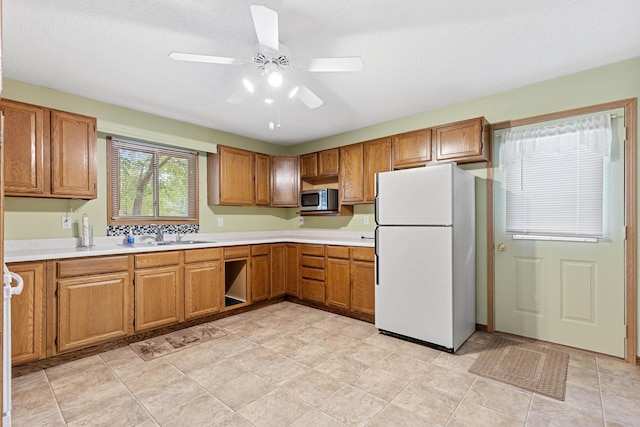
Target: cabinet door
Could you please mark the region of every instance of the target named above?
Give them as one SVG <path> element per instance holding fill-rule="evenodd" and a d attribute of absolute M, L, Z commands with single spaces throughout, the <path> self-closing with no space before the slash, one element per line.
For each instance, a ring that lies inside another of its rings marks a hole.
<path fill-rule="evenodd" d="M 65 352 L 132 334 L 132 315 L 130 293 L 130 278 L 128 272 L 118 273 L 58 280 L 58 352 Z"/>
<path fill-rule="evenodd" d="M 249 151 L 218 145 L 220 190 L 219 198 L 220 204 L 235 205 L 254 205 L 254 169 L 253 165 L 254 153 Z"/>
<path fill-rule="evenodd" d="M 1 100 L 0 107 L 4 115 L 3 143 L 4 147 L 4 181 L 5 195 L 41 194 L 45 192 L 44 148 L 45 138 L 48 142 L 48 121 L 45 116 L 45 109 L 37 106 L 6 100 Z"/>
<path fill-rule="evenodd" d="M 341 201 L 342 204 L 354 204 L 364 202 L 363 163 L 363 143 L 340 147 L 339 151 L 340 165 L 339 181 Z"/>
<path fill-rule="evenodd" d="M 374 272 L 375 268 L 373 262 L 353 260 L 351 266 L 351 309 L 354 311 L 369 314 L 374 314 L 375 308 L 375 281 Z"/>
<path fill-rule="evenodd" d="M 392 136 L 392 165 L 393 169 L 397 169 L 422 166 L 432 159 L 431 133 L 431 129 L 423 129 L 415 131 L 400 134 Z"/>
<path fill-rule="evenodd" d="M 251 266 L 251 301 L 254 302 L 263 300 L 268 298 L 270 293 L 270 259 L 269 255 L 262 255 L 258 256 L 252 257 Z"/>
<path fill-rule="evenodd" d="M 335 148 L 318 152 L 318 176 L 334 176 L 338 175 L 339 165 L 339 149 Z"/>
<path fill-rule="evenodd" d="M 476 162 L 481 161 L 488 161 L 489 146 L 484 142 L 484 138 L 488 133 L 488 129 L 485 133 L 485 128 L 489 125 L 483 117 L 454 123 L 448 125 L 435 128 L 436 161 L 456 161 L 460 163 Z"/>
<path fill-rule="evenodd" d="M 299 245 L 294 243 L 288 243 L 286 246 L 286 294 L 298 297 L 299 295 L 300 276 L 299 253 Z"/>
<path fill-rule="evenodd" d="M 375 196 L 375 174 L 379 172 L 391 171 L 391 138 L 387 137 L 369 141 L 364 143 L 364 190 L 365 202 L 373 203 Z"/>
<path fill-rule="evenodd" d="M 97 166 L 96 149 L 97 144 L 96 135 L 96 118 L 52 110 L 51 115 L 51 192 L 53 196 L 78 198 L 83 199 L 93 199 L 97 198 L 96 170 Z"/>
<path fill-rule="evenodd" d="M 190 319 L 218 312 L 222 307 L 223 278 L 222 261 L 216 260 L 217 261 L 203 262 L 184 265 L 185 277 L 185 319 Z"/>
<path fill-rule="evenodd" d="M 272 156 L 271 181 L 271 206 L 296 207 L 299 205 L 299 191 L 298 156 Z"/>
<path fill-rule="evenodd" d="M 45 262 L 27 262 L 29 263 L 9 264 L 8 268 L 21 276 L 24 282 L 24 287 L 21 294 L 12 296 L 11 301 L 12 360 L 12 364 L 15 365 L 44 358 L 46 351 L 44 335 L 45 331 Z"/>
<path fill-rule="evenodd" d="M 179 278 L 180 268 L 176 266 L 172 266 L 135 271 L 135 328 L 136 332 L 155 328 L 179 322 L 180 318 L 180 295 L 179 290 L 181 282 Z"/>
<path fill-rule="evenodd" d="M 270 296 L 273 297 L 279 296 L 285 294 L 286 290 L 286 272 L 287 274 L 286 265 L 286 244 L 271 244 L 271 287 Z"/>
<path fill-rule="evenodd" d="M 258 153 L 254 153 L 255 158 L 254 162 L 255 168 L 255 205 L 269 206 L 271 203 L 271 161 L 270 156 Z"/>
<path fill-rule="evenodd" d="M 318 153 L 311 153 L 304 155 L 300 156 L 300 178 L 315 178 L 318 174 Z"/>
<path fill-rule="evenodd" d="M 347 259 L 327 258 L 326 277 L 325 281 L 326 285 L 326 303 L 332 306 L 346 309 L 350 309 L 350 271 L 349 260 Z"/>

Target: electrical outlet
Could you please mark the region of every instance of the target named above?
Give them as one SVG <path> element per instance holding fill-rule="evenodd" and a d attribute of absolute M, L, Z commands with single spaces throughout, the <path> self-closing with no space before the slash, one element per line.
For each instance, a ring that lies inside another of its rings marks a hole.
<path fill-rule="evenodd" d="M 300 225 L 304 225 L 304 217 L 301 216 L 299 219 L 299 223 Z"/>
<path fill-rule="evenodd" d="M 369 216 L 367 215 L 365 215 L 363 219 L 365 225 L 368 225 L 369 223 Z"/>
<path fill-rule="evenodd" d="M 70 229 L 72 224 L 71 217 L 67 216 L 63 216 L 61 219 L 61 228 L 66 229 Z"/>
<path fill-rule="evenodd" d="M 217 222 L 218 226 L 219 227 L 223 227 L 224 223 L 224 222 L 223 218 L 218 218 Z"/>

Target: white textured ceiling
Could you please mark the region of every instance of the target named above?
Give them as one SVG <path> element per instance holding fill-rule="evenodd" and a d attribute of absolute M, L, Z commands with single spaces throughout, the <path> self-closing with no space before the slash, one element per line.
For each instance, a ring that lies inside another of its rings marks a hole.
<path fill-rule="evenodd" d="M 2 0 L 4 75 L 9 78 L 277 144 L 289 145 L 324 137 L 602 65 L 640 56 L 640 0 L 546 0 L 528 1 L 506 0 L 266 0 L 262 2 L 242 0 Z M 174 51 L 250 59 L 257 51 L 257 42 L 249 5 L 262 4 L 279 13 L 280 42 L 287 46 L 298 65 L 310 57 L 361 56 L 365 66 L 359 73 L 310 73 L 293 68 L 285 78 L 300 80 L 325 101 L 322 106 L 311 111 L 298 100 L 280 97 L 280 129 L 269 131 L 268 122 L 277 119 L 277 106 L 268 106 L 257 93 L 237 106 L 224 102 L 238 87 L 247 67 L 171 61 L 167 54 Z"/>

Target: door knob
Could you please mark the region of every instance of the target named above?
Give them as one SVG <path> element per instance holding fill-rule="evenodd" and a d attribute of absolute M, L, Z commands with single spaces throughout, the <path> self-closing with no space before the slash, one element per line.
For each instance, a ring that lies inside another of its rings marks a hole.
<path fill-rule="evenodd" d="M 505 244 L 504 243 L 500 243 L 498 246 L 498 250 L 502 252 L 506 251 L 506 247 L 507 248 Z"/>

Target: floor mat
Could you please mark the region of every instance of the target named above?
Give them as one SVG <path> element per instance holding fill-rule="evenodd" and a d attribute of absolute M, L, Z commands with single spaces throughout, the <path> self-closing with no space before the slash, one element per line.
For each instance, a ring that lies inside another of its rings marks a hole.
<path fill-rule="evenodd" d="M 485 349 L 480 354 L 473 365 L 469 368 L 469 372 L 475 374 L 560 400 L 564 400 L 569 356 L 567 353 L 531 344 L 506 339 L 501 337 L 495 336 Z"/>
<path fill-rule="evenodd" d="M 143 341 L 130 344 L 129 347 L 144 360 L 147 361 L 179 351 L 185 348 L 189 348 L 194 346 L 226 335 L 226 333 L 220 329 L 207 324 L 203 324 L 189 328 L 153 338 Z"/>

